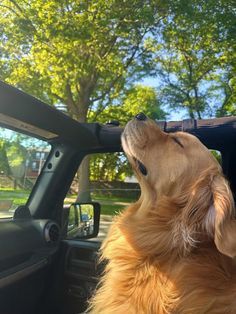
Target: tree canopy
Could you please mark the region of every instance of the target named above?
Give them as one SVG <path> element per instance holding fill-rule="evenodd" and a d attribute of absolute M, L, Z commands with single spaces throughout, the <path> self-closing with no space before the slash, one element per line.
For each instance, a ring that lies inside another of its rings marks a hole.
<path fill-rule="evenodd" d="M 191 1 L 177 1 L 171 5 L 170 13 L 164 23 L 163 31 L 159 40 L 162 44 L 161 49 L 157 49 L 156 54 L 157 65 L 156 74 L 160 77 L 162 93 L 161 101 L 172 108 L 186 108 L 189 116 L 192 118 L 201 118 L 203 113 L 207 116 L 235 114 L 235 96 L 236 90 L 235 83 L 236 67 L 235 69 L 236 47 L 235 35 L 236 31 L 235 17 L 235 1 L 216 0 L 204 1 L 195 0 Z"/>
<path fill-rule="evenodd" d="M 18 87 L 52 105 L 58 106 L 73 118 L 81 122 L 90 121 L 105 122 L 116 119 L 124 123 L 139 111 L 143 111 L 151 117 L 157 119 L 164 119 L 166 114 L 161 106 L 165 105 L 165 111 L 185 109 L 190 118 L 201 118 L 207 116 L 236 114 L 236 43 L 235 39 L 236 29 L 235 21 L 236 9 L 234 0 L 153 0 L 149 1 L 133 0 L 93 0 L 87 1 L 65 0 L 1 0 L 0 5 L 0 79 Z M 147 76 L 156 82 L 157 89 L 138 84 Z M 112 164 L 108 157 L 99 165 Z M 117 162 L 123 161 L 117 154 Z M 84 185 L 87 191 L 87 180 Z M 117 173 L 122 177 L 122 171 Z"/>
<path fill-rule="evenodd" d="M 41 0 L 32 0 L 27 2 L 23 0 L 3 0 L 0 5 L 1 11 L 0 19 L 1 57 L 1 78 L 53 104 L 59 103 L 64 104 L 68 113 L 74 118 L 80 121 L 85 121 L 89 110 L 95 106 L 100 112 L 106 104 L 119 95 L 125 84 L 133 78 L 141 77 L 146 73 L 148 61 L 151 57 L 151 53 L 145 43 L 161 20 L 157 15 L 158 8 L 148 1 L 90 0 L 92 1 L 58 0 L 45 1 Z"/>
<path fill-rule="evenodd" d="M 161 104 L 159 100 L 159 96 L 157 91 L 153 87 L 147 86 L 141 84 L 137 84 L 132 86 L 122 94 L 122 96 L 115 101 L 117 102 L 112 104 L 103 110 L 99 115 L 99 121 L 105 123 L 111 120 L 116 120 L 124 125 L 138 113 L 143 111 L 149 117 L 153 119 L 160 120 L 165 120 L 167 113 L 161 108 Z M 91 114 L 90 120 L 95 121 L 98 119 L 98 114 L 96 111 Z"/>
<path fill-rule="evenodd" d="M 233 0 L 185 1 L 187 0 L 148 1 L 134 0 L 130 1 L 108 0 L 77 1 L 73 0 L 29 0 L 2 0 L 0 4 L 0 78 L 17 86 L 49 103 L 64 107 L 68 114 L 79 121 L 84 121 L 96 110 L 97 119 L 106 106 L 117 104 L 117 99 L 124 95 L 131 84 L 150 74 L 154 79 L 158 77 L 160 90 L 159 100 L 173 109 L 186 107 L 190 116 L 201 118 L 202 114 L 209 115 L 235 113 L 235 35 L 236 31 L 235 20 L 235 4 Z"/>
<path fill-rule="evenodd" d="M 110 120 L 116 120 L 124 125 L 139 112 L 145 112 L 151 119 L 164 120 L 166 117 L 166 113 L 161 109 L 157 91 L 151 87 L 139 84 L 137 85 L 133 85 L 118 101 L 118 103 L 110 106 L 105 109 L 100 113 L 99 120 L 104 123 Z M 124 180 L 127 176 L 131 176 L 132 172 L 130 165 L 125 157 L 123 153 L 115 153 L 110 154 L 97 154 L 92 156 L 90 162 L 90 171 L 91 169 L 90 178 L 96 181 L 102 180 L 105 181 Z M 96 112 L 94 112 L 93 117 L 89 118 L 96 120 Z M 116 110 L 118 106 L 119 110 Z"/>

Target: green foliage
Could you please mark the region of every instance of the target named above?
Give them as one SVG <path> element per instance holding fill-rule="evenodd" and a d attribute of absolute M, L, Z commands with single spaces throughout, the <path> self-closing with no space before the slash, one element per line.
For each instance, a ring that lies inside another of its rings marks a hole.
<path fill-rule="evenodd" d="M 29 136 L 25 135 L 9 130 L 0 127 L 1 136 L 0 137 L 0 173 L 8 176 L 12 176 L 16 179 L 22 180 L 25 175 L 26 167 L 26 163 L 30 163 L 35 158 L 34 156 L 37 151 L 48 151 L 49 147 L 48 143 L 42 141 Z"/>
<path fill-rule="evenodd" d="M 92 110 L 99 100 L 99 108 L 102 109 L 105 103 L 112 100 L 118 96 L 128 78 L 142 76 L 147 70 L 142 60 L 146 60 L 146 65 L 153 54 L 144 44 L 150 36 L 152 29 L 158 24 L 155 20 L 157 12 L 157 7 L 148 1 L 133 0 L 128 2 L 115 0 L 92 0 L 87 2 L 71 0 L 52 0 L 48 1 L 38 0 L 24 1 L 2 0 L 0 5 L 1 13 L 0 20 L 1 38 L 0 51 L 0 77 L 10 83 L 17 86 L 34 95 L 53 104 L 60 103 L 65 105 L 67 111 L 71 116 L 80 121 L 86 121 L 88 109 Z"/>
<path fill-rule="evenodd" d="M 186 108 L 188 113 L 191 118 L 201 118 L 203 114 L 209 116 L 215 115 L 218 108 L 218 115 L 235 114 L 235 84 L 233 84 L 235 76 L 235 53 L 236 49 L 235 36 L 232 35 L 236 33 L 235 14 L 235 3 L 231 1 L 218 0 L 202 1 L 187 1 L 181 0 L 176 2 L 170 3 L 170 12 L 165 24 L 161 37 L 162 43 L 162 49 L 157 51 L 156 57 L 157 63 L 157 72 L 162 82 L 162 102 L 170 106 L 174 109 L 179 108 Z"/>
<path fill-rule="evenodd" d="M 9 144 L 7 149 L 6 154 L 8 162 L 12 175 L 17 178 L 23 178 L 23 177 L 25 173 L 25 162 L 27 154 L 27 150 L 20 144 L 18 142 L 14 142 Z"/>
<path fill-rule="evenodd" d="M 153 119 L 164 119 L 166 114 L 160 107 L 157 93 L 154 88 L 141 85 L 136 85 L 128 89 L 123 97 L 120 98 L 119 102 L 108 107 L 97 116 L 97 112 L 91 113 L 90 120 L 98 120 L 103 123 L 107 122 L 110 120 L 117 120 L 124 125 L 138 113 L 143 112 L 149 117 Z M 128 176 L 132 176 L 132 170 L 124 154 L 118 153 L 112 154 L 99 154 L 91 156 L 90 165 L 90 176 L 91 180 L 96 181 L 102 180 L 103 181 L 122 181 Z"/>
<path fill-rule="evenodd" d="M 7 156 L 6 153 L 7 147 L 7 143 L 4 139 L 0 139 L 0 173 L 3 174 L 9 175 L 10 173 L 10 169 Z"/>
<path fill-rule="evenodd" d="M 214 156 L 219 163 L 220 164 L 222 164 L 222 157 L 220 152 L 215 150 L 211 150 L 212 155 Z"/>
<path fill-rule="evenodd" d="M 95 154 L 91 156 L 90 163 L 90 176 L 91 180 L 96 181 L 122 181 L 128 176 L 132 174 L 132 171 L 130 166 L 126 158 L 123 153 L 112 153 L 108 154 Z"/>
<path fill-rule="evenodd" d="M 216 113 L 217 117 L 225 116 L 230 114 L 232 115 L 236 115 L 236 76 L 230 79 L 226 79 L 226 80 L 221 82 L 222 90 L 224 97 L 224 99 L 219 108 L 218 108 Z"/>
<path fill-rule="evenodd" d="M 127 89 L 123 96 L 117 100 L 117 104 L 113 104 L 108 107 L 102 111 L 99 115 L 95 112 L 91 113 L 90 120 L 95 121 L 97 120 L 103 123 L 105 123 L 110 120 L 117 120 L 124 125 L 138 113 L 141 112 L 145 113 L 149 118 L 160 120 L 165 119 L 166 114 L 161 108 L 157 92 L 153 87 L 146 86 L 139 84 L 138 85 L 134 85 Z"/>
<path fill-rule="evenodd" d="M 21 145 L 17 142 L 10 142 L 5 139 L 1 138 L 3 139 L 0 139 L 0 171 L 6 175 L 12 175 L 15 177 L 20 178 L 24 175 L 25 167 L 25 161 L 27 153 L 26 149 Z"/>
<path fill-rule="evenodd" d="M 158 94 L 154 88 L 148 86 L 136 85 L 137 86 L 133 86 L 130 90 L 128 90 L 123 100 L 123 108 L 121 108 L 126 112 L 128 116 L 128 121 L 138 113 L 140 112 L 144 112 L 149 118 L 162 120 L 160 119 L 165 119 L 166 114 L 160 107 L 160 102 L 158 98 Z"/>
<path fill-rule="evenodd" d="M 233 0 L 185 1 L 187 0 L 147 1 L 93 0 L 89 1 L 61 0 L 31 0 L 27 2 L 23 0 L 2 0 L 0 4 L 0 78 L 52 104 L 62 105 L 71 116 L 80 121 L 85 121 L 88 113 L 93 111 L 102 112 L 108 105 L 116 103 L 128 85 L 134 80 L 139 80 L 147 74 L 158 75 L 162 82 L 161 101 L 175 109 L 179 107 L 186 107 L 190 116 L 201 118 L 202 114 L 213 115 L 218 108 L 218 115 L 235 113 L 235 55 L 236 51 L 235 38 L 236 29 L 235 22 L 235 4 Z M 117 109 L 114 105 L 113 110 Z"/>
<path fill-rule="evenodd" d="M 235 77 L 236 69 L 235 63 L 236 51 L 235 36 L 236 32 L 235 19 L 235 4 L 233 0 L 188 1 L 184 0 L 151 1 L 131 0 L 96 0 L 86 1 L 64 0 L 29 0 L 1 0 L 0 8 L 0 78 L 51 104 L 60 106 L 72 117 L 82 122 L 86 120 L 104 122 L 117 119 L 123 124 L 140 111 L 155 119 L 163 119 L 167 115 L 161 108 L 161 103 L 174 110 L 185 108 L 191 118 L 207 116 L 236 114 L 236 81 Z M 121 179 L 130 171 L 122 157 L 118 154 L 113 157 L 109 156 L 102 158 L 97 156 L 92 159 L 92 177 L 106 180 Z M 150 87 L 133 84 L 150 74 L 154 78 L 158 77 L 160 82 L 158 92 Z M 20 154 L 14 153 L 19 162 Z M 9 165 L 5 165 L 4 171 L 8 171 Z M 0 154 L 4 154 L 4 150 L 0 148 Z"/>

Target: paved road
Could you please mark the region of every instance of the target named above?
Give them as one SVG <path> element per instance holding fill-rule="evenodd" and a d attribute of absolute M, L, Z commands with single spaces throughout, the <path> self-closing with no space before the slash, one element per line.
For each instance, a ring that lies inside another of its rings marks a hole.
<path fill-rule="evenodd" d="M 106 215 L 101 215 L 100 221 L 100 225 L 98 237 L 96 239 L 100 241 L 103 241 L 106 236 L 110 226 L 111 226 L 112 222 L 112 216 Z"/>

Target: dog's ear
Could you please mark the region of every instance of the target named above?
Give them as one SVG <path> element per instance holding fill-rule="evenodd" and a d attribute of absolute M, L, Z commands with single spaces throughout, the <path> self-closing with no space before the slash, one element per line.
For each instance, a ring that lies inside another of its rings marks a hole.
<path fill-rule="evenodd" d="M 233 196 L 228 183 L 224 177 L 220 175 L 218 175 L 213 178 L 211 187 L 213 198 L 213 205 L 209 209 L 207 214 L 206 225 L 206 229 L 213 234 L 215 244 L 218 250 L 222 253 L 230 257 L 236 257 L 236 231 L 235 208 Z"/>
<path fill-rule="evenodd" d="M 221 174 L 208 171 L 201 176 L 195 183 L 188 198 L 187 203 L 184 209 L 181 220 L 184 226 L 182 234 L 185 235 L 189 235 L 182 238 L 186 248 L 190 248 L 194 245 L 194 241 L 198 241 L 197 236 L 198 232 L 195 228 L 199 225 L 199 221 L 203 223 L 203 228 L 209 236 L 213 238 L 217 249 L 222 253 L 230 257 L 236 256 L 236 230 L 235 209 L 233 196 L 227 181 Z"/>
<path fill-rule="evenodd" d="M 199 228 L 206 230 L 206 232 L 212 236 L 212 221 L 215 219 L 210 215 L 211 211 L 208 210 L 212 201 L 212 193 L 210 185 L 211 178 L 209 176 L 209 172 L 204 172 L 194 183 L 188 190 L 187 188 L 181 196 L 177 199 L 177 203 L 179 203 L 179 207 L 182 208 L 178 223 L 174 222 L 174 230 L 175 238 L 179 241 L 173 241 L 178 243 L 179 250 L 181 255 L 185 255 L 189 253 L 192 249 L 198 245 L 199 241 L 199 235 L 200 233 Z M 182 202 L 183 206 L 180 206 Z"/>

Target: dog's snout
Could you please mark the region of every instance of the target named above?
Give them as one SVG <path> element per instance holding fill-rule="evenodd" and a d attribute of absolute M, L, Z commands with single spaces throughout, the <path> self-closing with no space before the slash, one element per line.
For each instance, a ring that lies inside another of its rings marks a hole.
<path fill-rule="evenodd" d="M 145 114 L 141 112 L 142 113 L 138 113 L 135 118 L 138 120 L 143 121 L 145 121 L 147 118 Z"/>

